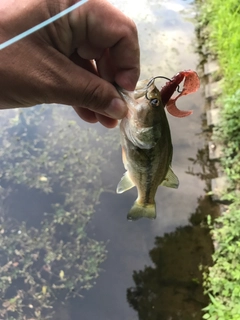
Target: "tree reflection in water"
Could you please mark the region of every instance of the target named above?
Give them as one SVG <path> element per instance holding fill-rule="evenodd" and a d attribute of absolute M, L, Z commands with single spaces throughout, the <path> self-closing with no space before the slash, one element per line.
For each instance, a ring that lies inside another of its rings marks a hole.
<path fill-rule="evenodd" d="M 147 266 L 141 271 L 134 271 L 133 278 L 135 285 L 127 290 L 127 299 L 129 303 L 137 312 L 140 320 L 201 320 L 203 314 L 201 309 L 207 305 L 209 299 L 204 295 L 202 286 L 203 278 L 199 266 L 207 266 L 212 264 L 211 255 L 213 251 L 213 247 L 206 221 L 208 215 L 215 216 L 218 209 L 218 205 L 214 204 L 209 196 L 205 196 L 198 199 L 198 206 L 196 210 L 189 219 L 190 225 L 178 228 L 172 233 L 166 234 L 162 237 L 156 237 L 155 242 L 155 246 L 149 253 L 154 266 Z M 198 176 L 202 179 L 205 175 L 208 178 L 215 174 L 206 156 L 205 150 L 199 150 L 197 156 L 196 160 L 190 159 L 195 164 L 199 164 L 203 174 L 195 173 L 191 170 L 190 173 Z M 209 186 L 207 181 L 207 188 Z"/>

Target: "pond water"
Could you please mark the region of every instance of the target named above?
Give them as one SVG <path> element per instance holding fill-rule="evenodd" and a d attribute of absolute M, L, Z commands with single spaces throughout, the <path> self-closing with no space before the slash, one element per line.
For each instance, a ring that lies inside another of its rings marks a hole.
<path fill-rule="evenodd" d="M 196 174 L 190 174 L 192 168 L 197 172 L 204 173 L 207 166 L 204 138 L 202 132 L 203 95 L 201 91 L 179 100 L 179 109 L 194 110 L 193 116 L 181 119 L 168 116 L 173 142 L 173 169 L 180 182 L 179 190 L 159 187 L 156 197 L 157 209 L 157 219 L 153 221 L 143 219 L 136 222 L 127 222 L 126 215 L 136 197 L 135 188 L 118 196 L 114 191 L 124 171 L 119 144 L 118 129 L 108 130 L 98 125 L 90 125 L 81 121 L 68 106 L 39 106 L 26 110 L 1 111 L 1 151 L 0 164 L 1 170 L 0 261 L 1 308 L 0 319 L 117 320 L 171 320 L 202 319 L 201 309 L 208 303 L 201 286 L 200 264 L 206 265 L 211 263 L 212 246 L 208 230 L 203 225 L 207 215 L 214 213 L 216 208 L 205 195 L 207 186 L 205 181 Z M 141 79 L 159 75 L 170 77 L 184 69 L 196 69 L 199 57 L 195 52 L 194 18 L 196 13 L 192 1 L 153 1 L 141 0 L 136 5 L 134 1 L 114 0 L 113 4 L 131 17 L 137 24 L 141 49 Z M 193 162 L 188 159 L 199 159 Z"/>

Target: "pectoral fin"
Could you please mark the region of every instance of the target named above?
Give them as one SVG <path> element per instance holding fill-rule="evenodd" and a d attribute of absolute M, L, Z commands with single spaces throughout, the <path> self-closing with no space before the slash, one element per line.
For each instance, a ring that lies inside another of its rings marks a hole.
<path fill-rule="evenodd" d="M 172 170 L 170 166 L 169 169 L 165 178 L 161 184 L 159 185 L 164 186 L 172 188 L 178 188 L 179 185 L 179 181 L 177 177 Z"/>
<path fill-rule="evenodd" d="M 118 184 L 116 192 L 118 193 L 122 193 L 130 189 L 135 186 L 133 182 L 129 176 L 128 171 L 125 172 L 125 173 Z"/>

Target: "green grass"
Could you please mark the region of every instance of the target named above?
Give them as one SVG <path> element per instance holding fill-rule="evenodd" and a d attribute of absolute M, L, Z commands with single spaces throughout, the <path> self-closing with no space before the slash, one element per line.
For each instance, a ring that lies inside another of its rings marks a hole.
<path fill-rule="evenodd" d="M 240 58 L 240 35 L 239 31 L 240 25 L 240 2 L 237 0 L 228 0 L 224 1 L 220 0 L 206 0 L 201 2 L 200 9 L 202 13 L 201 20 L 202 25 L 208 27 L 212 50 L 217 53 L 219 62 L 224 76 L 224 81 L 223 94 L 233 94 L 236 90 L 240 88 L 240 68 L 239 64 Z"/>
<path fill-rule="evenodd" d="M 212 235 L 217 244 L 217 249 L 213 255 L 213 266 L 208 268 L 208 270 L 204 275 L 204 285 L 206 293 L 210 296 L 210 303 L 207 307 L 203 309 L 205 312 L 203 319 L 216 320 L 240 320 L 240 260 L 240 238 L 239 234 L 240 226 L 240 199 L 235 198 L 233 202 L 229 207 L 228 211 L 222 216 L 217 219 L 217 224 L 212 225 Z"/>
<path fill-rule="evenodd" d="M 219 99 L 219 105 L 221 105 L 221 120 L 219 125 L 214 131 L 214 137 L 220 141 L 224 147 L 224 154 L 222 160 L 222 165 L 226 174 L 231 182 L 231 190 L 225 193 L 225 198 L 232 201 L 228 211 L 222 216 L 215 220 L 212 230 L 213 237 L 217 244 L 217 248 L 213 256 L 214 265 L 205 272 L 205 280 L 204 284 L 206 293 L 210 296 L 210 303 L 205 310 L 204 319 L 215 320 L 240 320 L 240 195 L 236 191 L 240 185 L 240 0 L 205 0 L 198 2 L 200 13 L 199 23 L 201 28 L 206 28 L 207 32 L 207 38 L 206 43 L 212 53 L 216 54 L 223 77 L 222 95 Z"/>

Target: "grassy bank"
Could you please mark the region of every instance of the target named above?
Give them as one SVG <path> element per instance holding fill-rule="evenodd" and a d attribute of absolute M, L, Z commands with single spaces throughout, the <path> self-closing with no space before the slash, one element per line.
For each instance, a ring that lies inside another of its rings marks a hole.
<path fill-rule="evenodd" d="M 219 126 L 215 129 L 214 136 L 223 144 L 224 154 L 222 160 L 222 165 L 227 175 L 231 182 L 231 190 L 226 191 L 224 198 L 232 201 L 228 211 L 222 216 L 215 220 L 214 226 L 212 232 L 214 238 L 218 244 L 217 249 L 213 256 L 214 264 L 205 275 L 205 289 L 209 296 L 211 301 L 209 305 L 205 310 L 204 319 L 215 320 L 240 320 L 240 196 L 235 190 L 239 189 L 240 181 L 240 30 L 240 4 L 239 0 L 205 0 L 198 2 L 200 12 L 199 23 L 201 28 L 207 30 L 207 37 L 206 44 L 212 53 L 217 55 L 218 60 L 223 78 L 222 96 L 218 99 L 221 106 L 221 120 Z"/>

